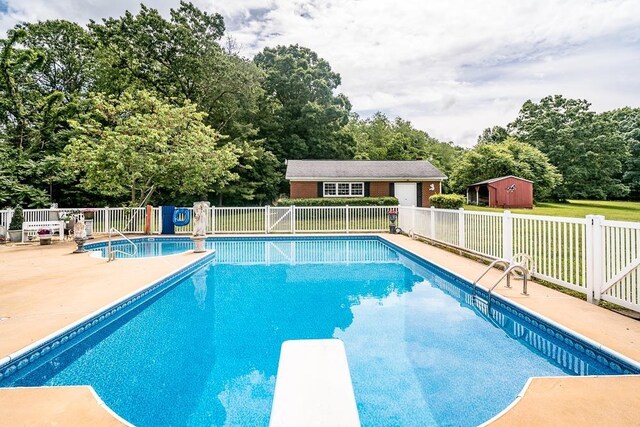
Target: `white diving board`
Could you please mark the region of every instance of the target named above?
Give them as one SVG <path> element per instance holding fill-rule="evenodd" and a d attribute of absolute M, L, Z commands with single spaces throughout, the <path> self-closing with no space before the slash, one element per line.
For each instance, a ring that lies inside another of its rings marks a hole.
<path fill-rule="evenodd" d="M 295 426 L 318 427 L 359 427 L 360 423 L 343 341 L 336 339 L 322 339 L 320 340 L 296 340 L 286 341 L 282 344 L 270 421 L 270 427 L 291 427 Z"/>

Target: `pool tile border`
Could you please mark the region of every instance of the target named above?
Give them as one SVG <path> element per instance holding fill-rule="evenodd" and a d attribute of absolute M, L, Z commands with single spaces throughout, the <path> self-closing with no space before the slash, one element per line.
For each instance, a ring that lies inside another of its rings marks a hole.
<path fill-rule="evenodd" d="M 210 251 L 206 255 L 191 263 L 153 282 L 144 288 L 121 298 L 114 302 L 28 346 L 9 355 L 0 360 L 0 385 L 15 373 L 40 359 L 55 351 L 60 351 L 72 343 L 84 338 L 103 325 L 118 318 L 115 314 L 123 313 L 137 307 L 201 268 L 214 259 L 216 252 Z"/>

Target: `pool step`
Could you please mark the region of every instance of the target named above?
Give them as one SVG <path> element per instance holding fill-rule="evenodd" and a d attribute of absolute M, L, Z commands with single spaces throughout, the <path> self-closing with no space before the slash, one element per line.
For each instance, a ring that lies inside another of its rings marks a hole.
<path fill-rule="evenodd" d="M 486 316 L 489 316 L 489 308 L 490 306 L 488 301 L 484 299 L 477 295 L 473 295 L 473 304 L 476 309 L 482 314 Z"/>
<path fill-rule="evenodd" d="M 360 423 L 343 341 L 336 339 L 322 339 L 320 340 L 297 340 L 285 341 L 282 345 L 269 427 L 308 426 L 360 427 Z"/>

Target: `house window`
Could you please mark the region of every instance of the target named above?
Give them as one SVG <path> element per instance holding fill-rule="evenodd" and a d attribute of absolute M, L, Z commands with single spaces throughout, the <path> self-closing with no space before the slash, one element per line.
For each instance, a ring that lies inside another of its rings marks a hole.
<path fill-rule="evenodd" d="M 364 197 L 364 183 L 360 182 L 324 182 L 323 185 L 323 193 L 324 197 Z"/>

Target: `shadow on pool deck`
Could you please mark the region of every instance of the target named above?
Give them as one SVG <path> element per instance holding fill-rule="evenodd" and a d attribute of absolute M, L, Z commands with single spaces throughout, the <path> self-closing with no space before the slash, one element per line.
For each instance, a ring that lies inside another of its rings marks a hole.
<path fill-rule="evenodd" d="M 44 337 L 121 297 L 139 289 L 201 256 L 193 254 L 156 258 L 121 260 L 111 263 L 87 255 L 70 255 L 75 245 L 71 242 L 57 242 L 50 246 L 0 246 L 0 318 L 9 318 L 0 322 L 0 358 Z M 533 379 L 524 396 L 509 410 L 492 424 L 499 425 L 598 425 L 640 425 L 640 376 L 620 377 L 570 377 Z M 498 293 L 540 314 L 635 360 L 640 361 L 640 322 L 620 315 L 534 283 L 530 283 L 528 296 L 521 296 L 518 281 L 512 290 L 498 285 Z M 0 389 L 0 411 L 4 425 L 122 425 L 95 400 L 90 388 L 63 387 L 31 389 Z M 484 271 L 484 265 L 400 235 L 381 235 L 386 239 L 472 281 Z M 480 284 L 491 285 L 501 273 L 495 269 Z"/>

